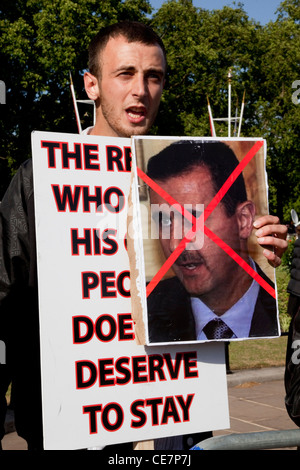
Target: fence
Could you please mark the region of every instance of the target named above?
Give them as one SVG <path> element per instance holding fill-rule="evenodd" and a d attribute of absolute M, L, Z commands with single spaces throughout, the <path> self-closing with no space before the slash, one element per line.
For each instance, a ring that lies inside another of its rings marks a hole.
<path fill-rule="evenodd" d="M 269 431 L 235 434 L 220 436 L 216 436 L 203 441 L 194 446 L 192 450 L 262 450 L 286 448 L 291 448 L 296 447 L 298 451 L 300 447 L 300 429 L 293 430 L 273 431 Z"/>

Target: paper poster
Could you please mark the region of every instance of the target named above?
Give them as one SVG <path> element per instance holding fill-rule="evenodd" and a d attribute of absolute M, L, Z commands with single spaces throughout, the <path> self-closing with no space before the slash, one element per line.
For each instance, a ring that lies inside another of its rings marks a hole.
<path fill-rule="evenodd" d="M 135 319 L 144 335 L 146 344 L 230 341 L 252 338 L 276 337 L 280 335 L 276 292 L 275 271 L 262 254 L 263 248 L 258 245 L 253 228 L 253 222 L 259 216 L 268 214 L 268 187 L 265 167 L 266 143 L 263 139 L 174 138 L 168 137 L 134 137 L 132 147 L 135 165 L 134 170 L 135 178 L 132 185 L 132 220 L 130 233 L 135 245 L 136 286 L 140 300 Z"/>
<path fill-rule="evenodd" d="M 128 220 L 128 198 L 131 182 L 131 141 L 127 139 L 40 132 L 33 132 L 32 138 L 39 294 L 44 445 L 46 450 L 82 449 L 126 442 L 135 442 L 210 430 L 227 428 L 229 424 L 224 348 L 221 344 L 191 345 L 171 345 L 167 347 L 148 347 L 141 344 L 131 314 L 131 275 L 126 239 Z"/>

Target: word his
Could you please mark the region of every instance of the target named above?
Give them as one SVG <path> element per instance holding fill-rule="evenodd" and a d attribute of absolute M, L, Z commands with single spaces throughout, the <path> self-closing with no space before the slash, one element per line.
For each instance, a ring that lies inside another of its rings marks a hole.
<path fill-rule="evenodd" d="M 81 238 L 78 234 L 78 229 L 71 229 L 71 245 L 72 255 L 80 255 L 80 245 L 84 248 L 85 255 L 101 255 L 101 254 L 110 256 L 116 254 L 118 250 L 118 244 L 116 240 L 117 233 L 117 229 L 109 229 L 107 228 L 101 232 L 99 229 L 84 229 L 83 235 Z"/>

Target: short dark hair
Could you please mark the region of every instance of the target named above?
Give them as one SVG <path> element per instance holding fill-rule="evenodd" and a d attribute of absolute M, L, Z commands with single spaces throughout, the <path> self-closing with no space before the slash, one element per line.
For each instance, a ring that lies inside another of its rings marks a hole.
<path fill-rule="evenodd" d="M 149 159 L 147 169 L 147 174 L 151 179 L 156 180 L 164 181 L 171 177 L 180 175 L 191 171 L 198 166 L 204 166 L 208 168 L 211 174 L 215 192 L 216 194 L 232 173 L 239 163 L 238 159 L 230 147 L 224 143 L 215 141 L 183 140 L 173 143 L 160 152 Z M 222 200 L 228 216 L 230 217 L 234 214 L 238 204 L 247 200 L 247 196 L 244 179 L 241 173 L 224 196 Z"/>
<path fill-rule="evenodd" d="M 129 42 L 139 42 L 148 45 L 157 45 L 162 49 L 165 62 L 165 69 L 167 66 L 166 52 L 162 39 L 152 29 L 152 28 L 142 23 L 134 21 L 122 21 L 108 26 L 101 29 L 92 40 L 89 46 L 88 53 L 89 51 L 89 63 L 88 61 L 89 71 L 99 79 L 101 75 L 99 56 L 111 38 L 115 38 L 122 35 Z"/>

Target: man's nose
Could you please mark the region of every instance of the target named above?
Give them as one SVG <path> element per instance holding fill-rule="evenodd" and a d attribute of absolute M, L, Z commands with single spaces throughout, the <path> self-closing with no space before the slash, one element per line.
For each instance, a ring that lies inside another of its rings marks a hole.
<path fill-rule="evenodd" d="M 132 88 L 132 94 L 135 96 L 141 97 L 146 96 L 148 92 L 148 88 L 147 83 L 144 76 L 141 74 L 136 74 L 133 81 Z"/>
<path fill-rule="evenodd" d="M 182 238 L 177 238 L 171 234 L 170 237 L 169 248 L 170 246 L 170 252 L 173 253 L 177 248 L 181 242 L 182 240 Z"/>
<path fill-rule="evenodd" d="M 180 225 L 175 223 L 171 230 L 170 237 L 169 248 L 170 246 L 170 252 L 174 252 L 184 239 L 185 245 L 185 249 L 191 249 L 191 250 L 202 247 L 202 242 L 200 245 L 198 240 L 199 236 L 196 225 L 193 226 L 191 223 L 187 223 L 186 222 Z"/>

